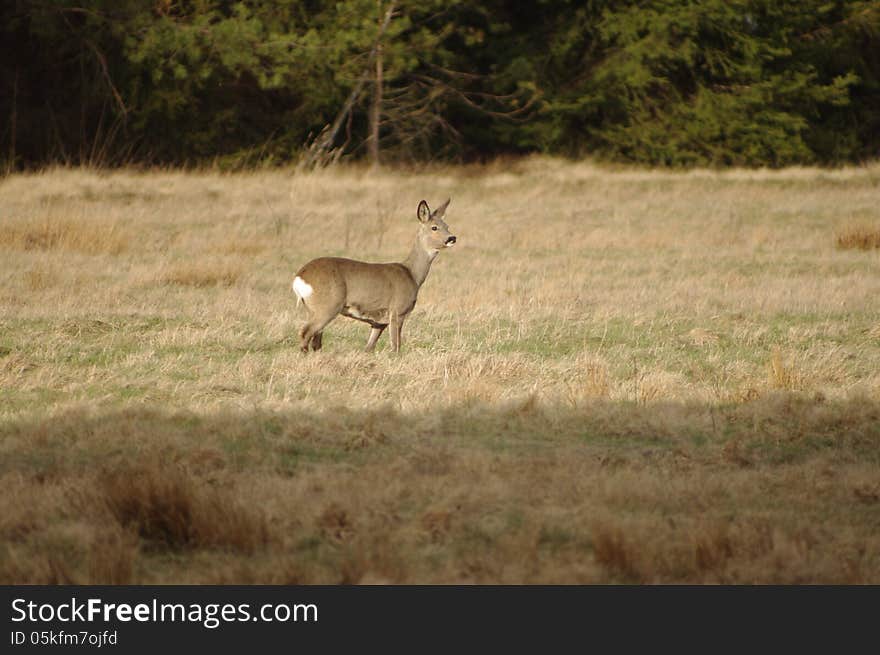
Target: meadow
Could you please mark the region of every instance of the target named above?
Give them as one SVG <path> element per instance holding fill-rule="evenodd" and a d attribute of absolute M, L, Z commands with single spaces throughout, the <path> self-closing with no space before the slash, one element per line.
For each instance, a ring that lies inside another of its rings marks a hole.
<path fill-rule="evenodd" d="M 351 166 L 308 173 L 277 169 L 251 172 L 54 169 L 0 179 L 0 583 L 880 583 L 880 165 L 847 168 L 670 172 L 607 167 L 537 157 L 483 165 L 376 171 Z M 436 205 L 452 197 L 446 219 L 459 242 L 437 258 L 404 331 L 401 353 L 391 353 L 386 332 L 374 354 L 362 352 L 369 328 L 340 316 L 325 332 L 322 352 L 300 354 L 297 333 L 304 318 L 289 287 L 298 267 L 320 254 L 387 262 L 404 258 L 415 234 L 418 200 Z"/>

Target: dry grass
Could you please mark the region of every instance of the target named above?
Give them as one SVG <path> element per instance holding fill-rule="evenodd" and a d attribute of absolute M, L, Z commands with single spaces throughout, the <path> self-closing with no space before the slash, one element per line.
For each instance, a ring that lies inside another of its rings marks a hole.
<path fill-rule="evenodd" d="M 880 223 L 871 224 L 864 222 L 849 222 L 838 229 L 836 240 L 837 247 L 841 249 L 854 249 L 865 250 L 880 249 Z"/>
<path fill-rule="evenodd" d="M 121 527 L 134 530 L 146 543 L 160 549 L 203 548 L 223 548 L 250 554 L 267 543 L 267 527 L 257 508 L 243 506 L 227 491 L 195 488 L 192 477 L 174 469 L 169 470 L 158 464 L 133 470 L 114 471 L 101 479 L 100 488 L 111 513 Z"/>
<path fill-rule="evenodd" d="M 0 232 L 0 247 L 5 249 L 29 251 L 63 251 L 87 254 L 105 254 L 118 255 L 128 248 L 128 237 L 118 224 L 112 221 L 64 216 L 57 210 L 48 214 L 39 214 L 23 219 L 15 218 L 11 221 L 5 222 Z"/>
<path fill-rule="evenodd" d="M 880 285 L 878 251 L 834 244 L 853 225 L 878 225 L 879 168 L 662 173 L 527 158 L 478 167 L 373 173 L 355 168 L 293 176 L 284 170 L 249 174 L 57 170 L 0 180 L 0 582 L 92 583 L 663 582 L 728 583 L 880 582 Z M 327 328 L 323 352 L 303 357 L 294 338 L 301 321 L 288 286 L 299 265 L 322 253 L 385 261 L 405 255 L 414 231 L 417 200 L 453 198 L 448 219 L 460 242 L 436 262 L 404 333 L 404 351 L 393 357 L 384 338 L 375 354 L 360 353 L 367 328 L 342 318 Z"/>
<path fill-rule="evenodd" d="M 189 262 L 174 265 L 162 274 L 161 281 L 166 284 L 197 287 L 232 286 L 237 283 L 242 274 L 242 270 L 240 266 L 222 262 Z"/>

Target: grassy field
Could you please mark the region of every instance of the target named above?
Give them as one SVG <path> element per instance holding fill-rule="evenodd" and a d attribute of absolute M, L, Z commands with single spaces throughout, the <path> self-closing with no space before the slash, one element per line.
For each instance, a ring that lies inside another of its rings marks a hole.
<path fill-rule="evenodd" d="M 880 583 L 880 168 L 672 173 L 604 168 L 537 158 L 468 167 L 377 173 L 352 168 L 310 174 L 53 170 L 0 181 L 0 583 Z M 374 261 L 401 259 L 411 246 L 420 198 L 436 205 L 451 196 L 447 220 L 459 243 L 436 260 L 405 331 L 402 353 L 392 354 L 385 334 L 375 354 L 362 353 L 368 327 L 341 317 L 327 328 L 323 352 L 301 355 L 296 334 L 303 320 L 289 287 L 295 270 L 317 255 L 346 255 Z"/>

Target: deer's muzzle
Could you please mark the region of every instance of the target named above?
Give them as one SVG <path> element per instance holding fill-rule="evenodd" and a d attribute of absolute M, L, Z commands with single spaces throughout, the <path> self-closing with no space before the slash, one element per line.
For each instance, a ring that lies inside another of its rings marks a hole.
<path fill-rule="evenodd" d="M 455 236 L 451 236 L 449 237 L 448 237 L 445 243 L 445 247 L 449 247 L 455 243 L 456 243 L 457 238 Z"/>

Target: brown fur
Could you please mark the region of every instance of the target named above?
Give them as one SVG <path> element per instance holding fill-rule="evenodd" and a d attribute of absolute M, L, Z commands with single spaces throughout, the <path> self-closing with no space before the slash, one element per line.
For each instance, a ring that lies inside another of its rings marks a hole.
<path fill-rule="evenodd" d="M 300 331 L 301 351 L 321 350 L 323 329 L 337 316 L 341 315 L 368 323 L 372 328 L 365 350 L 372 351 L 385 328 L 391 326 L 391 344 L 394 351 L 399 351 L 402 327 L 415 305 L 419 291 L 439 250 L 450 246 L 456 242 L 443 219 L 449 200 L 433 213 L 423 199 L 416 210 L 420 226 L 410 255 L 402 262 L 384 263 L 370 263 L 338 257 L 325 257 L 314 259 L 303 266 L 295 275 L 313 288 L 311 295 L 299 298 L 305 305 L 309 313 L 309 318 Z"/>

